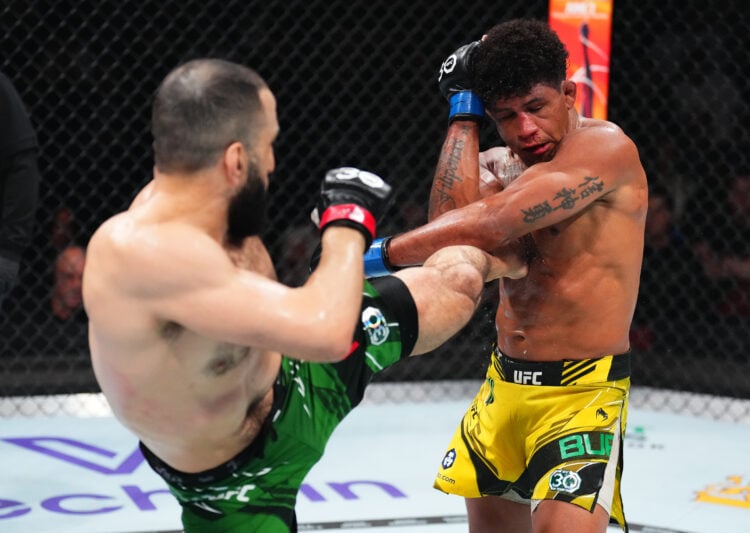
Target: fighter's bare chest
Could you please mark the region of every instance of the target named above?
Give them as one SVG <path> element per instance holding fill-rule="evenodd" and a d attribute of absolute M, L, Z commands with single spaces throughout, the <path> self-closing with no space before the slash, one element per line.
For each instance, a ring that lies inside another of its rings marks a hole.
<path fill-rule="evenodd" d="M 218 342 L 196 334 L 175 323 L 167 323 L 162 330 L 162 337 L 165 343 L 170 346 L 170 351 L 185 364 L 201 375 L 211 377 L 223 376 L 248 364 L 253 351 L 250 347 Z"/>
<path fill-rule="evenodd" d="M 213 353 L 209 355 L 204 368 L 204 373 L 208 375 L 217 376 L 223 375 L 242 365 L 250 355 L 250 348 L 223 343 L 214 347 Z"/>
<path fill-rule="evenodd" d="M 571 239 L 556 226 L 552 226 L 547 228 L 526 234 L 519 239 L 520 247 L 523 255 L 530 266 L 537 263 L 547 263 L 567 254 L 575 244 L 575 240 Z"/>

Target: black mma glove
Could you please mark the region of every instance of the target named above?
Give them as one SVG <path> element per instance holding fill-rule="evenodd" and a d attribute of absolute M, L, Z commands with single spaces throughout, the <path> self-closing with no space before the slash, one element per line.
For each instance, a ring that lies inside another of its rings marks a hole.
<path fill-rule="evenodd" d="M 459 48 L 446 58 L 441 66 L 438 78 L 439 89 L 450 104 L 449 121 L 460 120 L 469 120 L 480 121 L 484 115 L 484 107 L 479 97 L 471 91 L 470 74 L 471 58 L 475 49 L 480 45 L 480 41 L 474 41 Z"/>
<path fill-rule="evenodd" d="M 371 244 L 376 232 L 376 221 L 386 209 L 392 188 L 378 176 L 370 172 L 350 167 L 343 167 L 328 171 L 323 179 L 319 201 L 313 213 L 312 218 L 319 226 L 321 233 L 331 226 L 342 225 L 356 229 L 362 233 L 365 238 L 367 249 Z"/>

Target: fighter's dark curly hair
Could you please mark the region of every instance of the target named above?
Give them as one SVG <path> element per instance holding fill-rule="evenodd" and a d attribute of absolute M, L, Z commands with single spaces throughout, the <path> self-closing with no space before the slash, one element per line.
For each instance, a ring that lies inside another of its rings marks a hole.
<path fill-rule="evenodd" d="M 559 89 L 566 76 L 568 53 L 556 33 L 543 21 L 531 19 L 514 19 L 496 25 L 487 32 L 487 36 L 475 50 L 472 55 L 470 70 L 472 89 L 490 109 L 497 100 L 522 96 L 528 93 L 533 86 L 540 83 Z"/>

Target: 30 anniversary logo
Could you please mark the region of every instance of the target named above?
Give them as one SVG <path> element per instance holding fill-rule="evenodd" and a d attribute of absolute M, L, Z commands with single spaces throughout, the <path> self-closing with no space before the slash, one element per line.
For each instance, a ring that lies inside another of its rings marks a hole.
<path fill-rule="evenodd" d="M 704 490 L 698 491 L 696 497 L 696 501 L 745 508 L 750 509 L 750 481 L 743 481 L 742 476 L 728 476 L 724 482 L 714 485 L 710 485 Z"/>

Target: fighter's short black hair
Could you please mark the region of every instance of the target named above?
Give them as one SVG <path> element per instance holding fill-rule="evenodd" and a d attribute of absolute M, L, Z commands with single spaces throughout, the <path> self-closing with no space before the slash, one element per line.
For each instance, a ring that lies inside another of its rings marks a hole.
<path fill-rule="evenodd" d="M 486 37 L 473 53 L 471 65 L 472 88 L 489 109 L 497 100 L 522 96 L 528 93 L 532 87 L 540 83 L 558 89 L 566 78 L 568 52 L 556 33 L 543 21 L 532 19 L 513 19 L 496 25 L 486 33 Z"/>
<path fill-rule="evenodd" d="M 214 163 L 226 147 L 233 142 L 243 142 L 250 151 L 255 134 L 263 127 L 265 119 L 258 92 L 267 86 L 265 82 L 254 70 L 241 65 L 218 59 L 197 59 L 181 65 L 168 74 L 158 89 L 153 102 L 151 127 L 156 168 L 163 172 L 185 171 L 190 172 L 202 169 Z"/>

